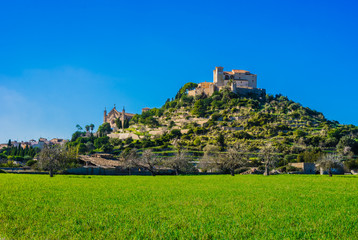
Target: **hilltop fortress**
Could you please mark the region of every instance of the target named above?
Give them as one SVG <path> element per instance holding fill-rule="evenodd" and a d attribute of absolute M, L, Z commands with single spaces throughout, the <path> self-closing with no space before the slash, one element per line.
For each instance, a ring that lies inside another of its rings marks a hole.
<path fill-rule="evenodd" d="M 225 87 L 230 87 L 231 91 L 237 94 L 244 95 L 254 94 L 262 96 L 267 94 L 266 93 L 265 89 L 257 88 L 257 74 L 252 74 L 248 71 L 244 70 L 232 70 L 231 72 L 223 71 L 224 67 L 216 67 L 213 73 L 213 82 L 205 82 L 199 83 L 197 88 L 193 90 L 188 91 L 188 96 L 196 96 L 204 94 L 210 96 L 216 91 L 218 91 Z"/>

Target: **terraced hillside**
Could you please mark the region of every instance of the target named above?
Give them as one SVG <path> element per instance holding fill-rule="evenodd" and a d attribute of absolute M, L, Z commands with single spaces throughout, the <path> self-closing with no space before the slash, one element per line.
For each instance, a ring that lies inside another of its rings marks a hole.
<path fill-rule="evenodd" d="M 354 165 L 358 165 L 353 156 L 358 153 L 358 143 L 357 139 L 358 127 L 351 125 L 343 125 L 335 121 L 327 120 L 322 113 L 303 106 L 281 95 L 252 96 L 241 96 L 233 93 L 228 89 L 224 89 L 208 97 L 204 95 L 195 98 L 187 95 L 188 90 L 195 87 L 195 83 L 187 83 L 178 93 L 175 98 L 167 100 L 161 108 L 155 108 L 141 114 L 135 115 L 131 120 L 128 128 L 112 132 L 105 123 L 99 128 L 98 135 L 103 137 L 85 138 L 81 137 L 73 139 L 71 145 L 82 144 L 81 151 L 85 153 L 99 151 L 119 154 L 124 150 L 135 148 L 141 150 L 151 148 L 165 155 L 176 152 L 179 148 L 191 152 L 196 156 L 201 156 L 207 146 L 218 146 L 223 153 L 230 146 L 241 144 L 246 145 L 250 154 L 254 155 L 258 153 L 261 148 L 269 143 L 276 147 L 278 153 L 282 158 L 281 165 L 290 162 L 315 162 L 322 152 L 338 152 L 347 160 L 352 160 Z M 92 148 L 88 148 L 88 142 L 93 142 Z"/>

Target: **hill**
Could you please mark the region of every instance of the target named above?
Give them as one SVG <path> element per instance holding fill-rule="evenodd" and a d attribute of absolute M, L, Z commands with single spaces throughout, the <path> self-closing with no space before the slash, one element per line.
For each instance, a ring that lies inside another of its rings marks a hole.
<path fill-rule="evenodd" d="M 248 147 L 249 152 L 254 156 L 261 148 L 269 143 L 273 144 L 277 149 L 279 154 L 283 156 L 282 164 L 289 162 L 315 162 L 321 152 L 333 152 L 337 151 L 348 157 L 352 158 L 353 154 L 358 154 L 358 142 L 356 138 L 358 133 L 358 126 L 340 124 L 336 121 L 327 120 L 323 114 L 295 102 L 280 94 L 276 95 L 257 96 L 257 95 L 244 96 L 233 93 L 228 89 L 223 89 L 209 97 L 202 95 L 195 98 L 187 95 L 187 91 L 196 87 L 196 83 L 186 83 L 178 92 L 175 98 L 167 100 L 161 108 L 155 108 L 133 117 L 125 129 L 110 133 L 109 124 L 103 124 L 98 131 L 98 139 L 78 137 L 72 140 L 72 145 L 82 144 L 80 149 L 83 153 L 91 151 L 103 151 L 118 154 L 123 150 L 135 148 L 142 150 L 148 148 L 152 148 L 163 155 L 169 155 L 179 148 L 185 149 L 196 156 L 202 155 L 206 146 L 214 145 L 219 146 L 221 151 L 225 151 L 226 147 L 241 143 L 245 143 Z"/>

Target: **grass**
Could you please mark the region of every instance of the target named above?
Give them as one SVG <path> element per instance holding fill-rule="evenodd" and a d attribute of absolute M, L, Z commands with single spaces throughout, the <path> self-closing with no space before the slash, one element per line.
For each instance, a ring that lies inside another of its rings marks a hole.
<path fill-rule="evenodd" d="M 225 175 L 207 176 L 158 176 L 154 177 L 138 176 L 58 176 L 51 178 L 45 175 L 28 175 L 0 174 L 0 239 L 119 239 L 128 238 L 195 239 L 236 239 L 240 238 L 289 239 L 357 239 L 358 225 L 358 177 L 336 176 L 331 178 L 324 176 L 295 175 L 268 176 L 237 176 L 233 177 Z"/>

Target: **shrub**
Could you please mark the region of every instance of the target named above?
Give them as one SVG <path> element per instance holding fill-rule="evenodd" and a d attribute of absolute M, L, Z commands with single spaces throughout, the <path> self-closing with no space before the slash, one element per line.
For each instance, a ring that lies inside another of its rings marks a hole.
<path fill-rule="evenodd" d="M 297 156 L 293 154 L 288 154 L 284 156 L 284 160 L 287 162 L 295 162 L 297 158 Z"/>
<path fill-rule="evenodd" d="M 300 169 L 296 167 L 288 165 L 286 168 L 286 171 L 289 172 L 299 171 Z"/>
<path fill-rule="evenodd" d="M 36 163 L 38 162 L 35 160 L 30 160 L 26 162 L 26 166 L 31 166 L 35 164 Z"/>
<path fill-rule="evenodd" d="M 358 169 L 358 159 L 354 160 L 347 161 L 344 163 L 345 167 L 346 167 L 350 170 L 354 170 Z"/>
<path fill-rule="evenodd" d="M 211 115 L 211 119 L 214 121 L 218 121 L 221 116 L 219 113 L 216 112 Z"/>
<path fill-rule="evenodd" d="M 196 138 L 193 143 L 195 146 L 199 146 L 201 144 L 201 140 L 198 138 Z"/>
<path fill-rule="evenodd" d="M 175 129 L 171 130 L 171 131 L 169 135 L 170 139 L 178 138 L 182 137 L 180 136 L 182 135 L 180 130 L 178 129 Z"/>

